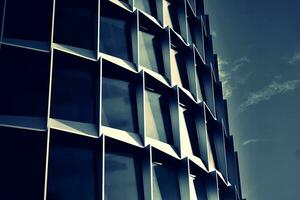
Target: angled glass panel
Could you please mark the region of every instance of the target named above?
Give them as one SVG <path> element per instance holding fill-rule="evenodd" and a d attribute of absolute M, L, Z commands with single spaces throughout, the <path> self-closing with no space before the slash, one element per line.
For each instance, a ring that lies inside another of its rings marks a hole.
<path fill-rule="evenodd" d="M 101 180 L 99 175 L 100 167 L 100 161 L 99 163 L 100 156 L 95 145 L 93 139 L 88 138 L 58 131 L 51 130 L 51 136 L 49 154 L 48 179 L 47 190 L 47 200 L 80 200 L 84 199 L 89 200 L 96 200 L 100 198 L 99 192 Z"/>
<path fill-rule="evenodd" d="M 1 92 L 0 105 L 0 115 L 12 115 L 21 116 L 42 117 L 47 118 L 48 97 L 50 72 L 50 55 L 46 53 L 14 47 L 10 47 L 2 45 L 0 53 L 0 88 Z"/>
<path fill-rule="evenodd" d="M 162 60 L 162 55 L 161 42 L 159 37 L 152 34 L 148 32 L 143 31 L 139 31 L 139 37 L 140 61 L 140 65 L 158 73 L 164 75 L 163 65 Z"/>
<path fill-rule="evenodd" d="M 180 34 L 179 21 L 178 15 L 177 4 L 176 5 L 175 1 L 169 0 L 163 0 L 163 10 L 164 14 L 163 17 L 164 25 L 168 25 L 170 27 L 175 31 Z"/>
<path fill-rule="evenodd" d="M 169 105 L 169 101 L 168 98 L 158 93 L 152 91 L 146 90 L 145 93 L 145 108 L 146 120 L 145 122 L 146 126 L 146 130 L 147 136 L 157 140 L 159 140 L 163 142 L 172 144 L 172 133 L 170 117 Z"/>
<path fill-rule="evenodd" d="M 110 12 L 121 12 L 117 10 L 112 10 L 109 6 L 107 9 L 104 5 L 101 11 L 100 28 L 100 51 L 107 54 L 129 61 L 132 61 L 132 51 L 131 38 L 130 21 L 128 17 L 123 14 L 113 16 Z"/>
<path fill-rule="evenodd" d="M 14 0 L 6 1 L 6 12 L 5 21 L 4 38 L 11 38 L 27 40 L 42 41 L 50 42 L 51 32 L 52 8 L 53 1 L 47 0 L 42 1 L 38 0 L 28 0 L 24 1 Z"/>
<path fill-rule="evenodd" d="M 143 194 L 141 166 L 141 163 L 138 162 L 137 158 L 133 156 L 109 153 L 106 153 L 105 158 L 105 200 L 117 200 L 121 199 L 128 200 L 143 200 Z"/>
<path fill-rule="evenodd" d="M 97 104 L 99 96 L 99 65 L 98 63 L 74 56 L 58 52 L 54 52 L 54 59 L 52 79 L 51 112 L 51 117 L 61 119 L 80 122 L 97 124 L 98 116 L 98 104 Z"/>
<path fill-rule="evenodd" d="M 43 199 L 46 156 L 46 133 L 19 129 L 0 127 L 0 133 L 1 137 L 0 144 L 1 167 L 0 176 L 0 199 L 12 199 L 10 200 L 25 199 L 38 200 Z"/>
<path fill-rule="evenodd" d="M 173 83 L 182 87 L 188 90 L 189 88 L 187 77 L 187 71 L 185 61 L 185 54 L 181 52 L 179 52 L 173 48 L 172 47 L 170 52 L 171 60 L 172 72 L 171 70 L 172 81 Z"/>
<path fill-rule="evenodd" d="M 153 192 L 154 198 L 152 199 L 159 200 L 180 200 L 179 184 L 178 179 L 178 174 L 177 169 L 173 167 L 170 165 L 165 165 L 161 163 L 153 163 Z"/>
<path fill-rule="evenodd" d="M 97 32 L 97 21 L 98 10 L 97 12 L 98 4 L 98 0 L 56 0 L 55 18 L 54 29 L 54 42 L 81 48 L 93 50 L 96 48 L 97 44 L 96 40 Z"/>
<path fill-rule="evenodd" d="M 196 71 L 197 69 L 196 73 L 196 77 L 195 75 L 196 79 L 196 83 L 197 93 L 197 98 L 201 101 L 203 101 L 204 100 L 203 95 L 203 86 L 202 81 L 200 81 L 199 75 L 197 71 L 199 70 L 197 68 Z"/>
<path fill-rule="evenodd" d="M 189 15 L 188 15 L 187 19 L 188 25 L 187 23 L 188 38 L 188 42 L 191 44 L 196 44 L 195 40 L 194 29 L 194 23 L 192 14 L 191 14 Z"/>
<path fill-rule="evenodd" d="M 138 132 L 137 123 L 137 111 L 135 87 L 133 83 L 128 82 L 124 80 L 117 79 L 115 78 L 103 77 L 102 82 L 102 125 L 108 126 L 114 128 L 120 129 L 132 132 Z"/>
<path fill-rule="evenodd" d="M 0 34 L 2 31 L 3 23 L 2 25 L 4 14 L 4 1 L 6 0 L 0 0 Z M 0 38 L 0 42 L 1 40 L 3 38 Z"/>
<path fill-rule="evenodd" d="M 196 176 L 190 175 L 189 179 L 190 183 L 190 189 L 191 199 L 207 200 L 206 188 L 205 181 L 204 177 L 199 178 Z"/>
<path fill-rule="evenodd" d="M 157 16 L 155 0 L 135 0 L 134 2 L 134 6 L 139 9 L 152 16 L 156 18 Z"/>

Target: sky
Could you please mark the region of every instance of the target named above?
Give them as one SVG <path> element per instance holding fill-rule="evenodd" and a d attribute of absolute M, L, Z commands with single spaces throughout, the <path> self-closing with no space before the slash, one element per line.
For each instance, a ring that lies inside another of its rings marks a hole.
<path fill-rule="evenodd" d="M 249 200 L 293 200 L 300 199 L 300 119 L 300 0 L 294 0 L 212 0 L 205 0 L 206 13 L 210 16 L 211 33 L 213 37 L 214 51 L 218 54 L 219 72 L 223 85 L 224 95 L 228 101 L 229 119 L 231 133 L 235 139 L 235 147 L 239 154 L 240 169 L 243 197 Z"/>

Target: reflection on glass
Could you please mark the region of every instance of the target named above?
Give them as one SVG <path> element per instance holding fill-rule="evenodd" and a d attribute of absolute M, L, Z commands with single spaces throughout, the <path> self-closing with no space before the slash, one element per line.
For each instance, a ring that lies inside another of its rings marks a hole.
<path fill-rule="evenodd" d="M 207 200 L 206 190 L 204 182 L 204 178 L 201 179 L 196 177 L 197 176 L 190 175 L 189 179 L 190 181 L 190 189 L 191 199 L 196 200 L 196 199 L 203 200 Z"/>
<path fill-rule="evenodd" d="M 188 36 L 189 40 L 188 38 L 190 44 L 195 44 L 195 42 L 194 33 L 193 35 L 194 31 L 192 27 L 193 27 L 193 25 L 191 19 L 191 17 L 188 17 L 187 19 L 188 23 L 187 28 Z"/>
<path fill-rule="evenodd" d="M 163 0 L 163 9 L 164 15 L 163 22 L 164 20 L 164 25 L 168 25 L 170 27 L 178 33 L 180 34 L 179 22 L 177 14 L 178 14 L 177 10 L 176 5 L 169 0 Z"/>
<path fill-rule="evenodd" d="M 128 22 L 124 20 L 101 16 L 100 23 L 101 21 L 100 34 L 100 51 L 105 53 L 130 61 L 132 60 L 131 39 L 130 31 Z"/>
<path fill-rule="evenodd" d="M 184 113 L 186 110 L 186 109 L 180 106 L 179 109 L 180 128 L 180 131 L 182 143 L 183 144 L 185 145 L 182 145 L 182 151 L 188 155 L 192 155 L 193 154 L 192 145 L 191 147 L 191 142 L 189 134 L 189 129 L 188 131 L 187 123 L 185 118 Z"/>
<path fill-rule="evenodd" d="M 0 183 L 1 187 L 0 192 L 0 200 L 6 200 L 33 199 L 31 200 L 43 199 L 44 183 L 45 166 L 46 144 L 46 133 L 37 132 L 30 130 L 19 129 L 0 127 L 1 138 L 0 142 L 1 162 Z"/>
<path fill-rule="evenodd" d="M 134 3 L 135 7 L 147 13 L 148 14 L 153 15 L 151 16 L 155 17 L 157 16 L 156 9 L 155 1 L 153 0 L 135 0 Z"/>
<path fill-rule="evenodd" d="M 36 117 L 41 117 L 46 118 L 47 114 L 50 68 L 50 57 L 48 54 L 30 50 L 12 47 L 6 47 L 2 46 L 0 53 L 0 89 L 1 93 L 0 104 L 0 114 L 5 115 L 27 116 Z M 15 55 L 18 55 L 18 59 L 15 59 Z"/>
<path fill-rule="evenodd" d="M 97 100 L 98 89 L 98 73 L 94 65 L 88 61 L 82 59 L 74 56 L 68 56 L 58 54 L 54 56 L 54 63 L 52 85 L 51 116 L 55 118 L 74 121 L 97 124 L 97 113 L 96 115 L 97 108 L 96 104 Z"/>
<path fill-rule="evenodd" d="M 120 155 L 108 153 L 106 153 L 105 158 L 105 200 L 118 200 L 122 199 L 127 200 L 143 200 L 143 194 L 140 165 L 134 157 Z"/>
<path fill-rule="evenodd" d="M 163 74 L 162 70 L 162 66 L 160 61 L 161 57 L 161 49 L 159 39 L 157 38 L 153 35 L 149 33 L 143 31 L 139 31 L 140 41 L 139 39 L 140 51 L 140 65 L 141 65 L 150 69 L 155 72 Z"/>
<path fill-rule="evenodd" d="M 145 102 L 146 124 L 146 128 L 147 136 L 157 140 L 159 140 L 166 143 L 172 143 L 171 131 L 170 122 L 170 117 L 168 99 L 165 97 L 157 93 L 150 91 L 146 90 L 145 95 Z"/>
<path fill-rule="evenodd" d="M 87 1 L 83 0 L 56 0 L 55 15 L 54 41 L 58 43 L 69 45 L 82 48 L 89 49 L 95 49 L 96 45 L 97 23 L 97 15 L 98 1 L 92 0 Z"/>
<path fill-rule="evenodd" d="M 68 142 L 69 138 L 68 137 L 56 138 L 56 135 L 52 135 L 51 139 L 49 157 L 48 183 L 47 190 L 47 200 L 95 200 L 99 198 L 98 191 L 100 186 L 97 179 L 99 178 L 97 170 L 100 168 L 97 164 L 98 154 L 94 150 L 94 149 L 87 144 L 81 139 L 75 142 L 75 141 Z"/>
<path fill-rule="evenodd" d="M 102 83 L 102 125 L 108 126 L 114 128 L 120 129 L 132 132 L 137 132 L 137 121 L 136 104 L 135 87 L 131 83 L 121 80 L 104 77 L 103 76 Z"/>
<path fill-rule="evenodd" d="M 170 166 L 163 165 L 160 163 L 154 163 L 153 166 L 154 170 L 153 171 L 153 192 L 154 198 L 152 199 L 159 200 L 180 200 L 179 184 L 178 179 L 178 171 Z"/>
<path fill-rule="evenodd" d="M 172 48 L 171 49 L 170 53 L 171 61 L 171 65 L 172 69 L 171 73 L 172 79 L 173 84 L 175 84 L 182 87 L 186 89 L 190 89 L 189 88 L 187 77 L 187 72 L 185 63 L 184 59 L 183 59 L 185 55 L 179 52 Z"/>
<path fill-rule="evenodd" d="M 197 92 L 197 96 L 200 101 L 203 101 L 204 100 L 203 97 L 201 85 L 202 81 L 201 83 L 199 77 L 198 73 L 196 73 L 196 84 Z"/>

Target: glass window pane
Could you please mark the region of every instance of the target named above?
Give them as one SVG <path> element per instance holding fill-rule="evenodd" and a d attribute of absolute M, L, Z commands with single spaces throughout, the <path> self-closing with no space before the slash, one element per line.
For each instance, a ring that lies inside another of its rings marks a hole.
<path fill-rule="evenodd" d="M 197 96 L 200 101 L 201 101 L 205 100 L 203 98 L 203 93 L 202 95 L 203 89 L 202 81 L 200 82 L 199 76 L 197 71 L 196 76 L 196 84 L 197 92 Z"/>
<path fill-rule="evenodd" d="M 8 128 L 0 127 L 0 133 L 1 137 L 0 142 L 0 155 L 1 159 L 0 174 L 0 199 L 6 200 L 16 200 L 23 199 L 38 200 L 43 199 L 46 155 L 46 133 L 19 129 Z"/>
<path fill-rule="evenodd" d="M 157 200 L 180 200 L 179 186 L 178 179 L 178 175 L 177 170 L 169 166 L 167 166 L 159 164 L 153 164 L 153 169 L 154 167 L 153 174 L 153 191 L 154 199 Z"/>
<path fill-rule="evenodd" d="M 190 176 L 189 181 L 190 179 L 190 185 L 191 199 L 207 200 L 206 189 L 205 183 L 204 180 L 205 177 L 197 178 L 199 177 Z"/>
<path fill-rule="evenodd" d="M 157 17 L 155 1 L 153 0 L 135 0 L 134 3 L 135 7 L 147 13 L 148 14 L 152 15 L 153 17 Z"/>
<path fill-rule="evenodd" d="M 178 15 L 176 4 L 171 2 L 170 0 L 163 0 L 163 6 L 164 16 L 163 22 L 164 20 L 164 25 L 168 25 L 170 27 L 175 31 L 180 34 L 180 32 L 178 16 L 177 13 Z"/>
<path fill-rule="evenodd" d="M 96 152 L 92 142 L 81 136 L 68 135 L 68 133 L 63 133 L 52 130 L 51 135 L 50 149 L 49 156 L 49 162 L 47 194 L 47 200 L 96 200 L 100 198 L 99 192 L 101 180 L 100 182 L 98 172 L 100 168 L 98 161 L 100 158 L 99 154 Z"/>
<path fill-rule="evenodd" d="M 135 86 L 128 82 L 121 80 L 111 78 L 103 77 L 102 82 L 102 125 L 108 126 L 114 128 L 120 129 L 132 132 L 137 132 L 137 120 L 136 103 Z"/>
<path fill-rule="evenodd" d="M 182 151 L 188 155 L 192 155 L 193 153 L 191 141 L 191 139 L 189 135 L 189 131 L 187 125 L 186 119 L 185 118 L 184 113 L 186 110 L 186 109 L 180 106 L 179 108 L 180 126 L 180 132 L 183 146 L 182 144 Z"/>
<path fill-rule="evenodd" d="M 161 45 L 158 38 L 151 34 L 140 30 L 139 34 L 140 40 L 139 39 L 140 51 L 140 65 L 141 65 L 150 69 L 155 72 L 163 74 L 163 69 L 162 71 L 163 66 L 161 60 Z"/>
<path fill-rule="evenodd" d="M 55 17 L 54 40 L 57 43 L 64 44 L 68 45 L 92 50 L 96 48 L 97 22 L 97 16 L 98 0 L 57 0 L 56 3 Z"/>
<path fill-rule="evenodd" d="M 171 49 L 170 53 L 171 59 L 171 63 L 172 69 L 171 73 L 173 85 L 174 84 L 178 85 L 186 89 L 189 89 L 189 86 L 187 78 L 187 71 L 185 61 L 185 55 L 182 53 L 172 48 Z"/>
<path fill-rule="evenodd" d="M 129 200 L 143 200 L 143 192 L 142 181 L 141 176 L 142 176 L 141 172 L 140 165 L 134 157 L 127 156 L 108 153 L 106 153 L 105 158 L 105 200 L 118 200 L 122 199 Z"/>
<path fill-rule="evenodd" d="M 99 92 L 98 90 L 99 80 L 99 73 L 97 68 L 98 64 L 81 58 L 60 53 L 54 53 L 54 62 L 52 82 L 52 91 L 51 112 L 51 116 L 55 118 L 88 123 L 92 123 L 97 124 L 97 111 L 98 107 L 97 104 L 98 100 L 97 100 Z"/>
<path fill-rule="evenodd" d="M 147 136 L 161 141 L 167 143 L 172 143 L 170 115 L 169 108 L 168 99 L 165 97 L 157 93 L 153 92 L 147 90 L 145 93 L 145 102 L 146 124 L 146 130 Z"/>
<path fill-rule="evenodd" d="M 124 59 L 132 62 L 131 38 L 130 29 L 129 24 L 130 23 L 123 19 L 118 19 L 109 17 L 101 16 L 100 23 L 101 21 L 100 34 L 100 51 L 104 53 Z"/>
<path fill-rule="evenodd" d="M 24 1 L 14 0 L 6 1 L 6 9 L 5 22 L 4 37 L 9 38 L 22 39 L 27 40 L 46 41 L 50 42 L 51 31 L 52 7 L 52 1 L 48 0 L 42 0 L 44 1 L 36 0 L 28 0 Z"/>
<path fill-rule="evenodd" d="M 0 114 L 3 115 L 29 116 L 34 117 L 47 117 L 48 98 L 50 71 L 50 54 L 40 52 L 13 47 L 2 46 L 0 53 L 0 88 L 1 92 L 0 105 Z M 14 58 L 17 54 L 18 59 Z"/>

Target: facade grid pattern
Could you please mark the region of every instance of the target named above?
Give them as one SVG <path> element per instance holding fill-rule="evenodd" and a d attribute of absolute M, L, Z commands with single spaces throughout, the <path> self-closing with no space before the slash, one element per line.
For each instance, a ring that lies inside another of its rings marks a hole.
<path fill-rule="evenodd" d="M 214 53 L 208 17 L 205 13 L 203 0 L 31 0 L 24 1 L 13 0 L 0 0 L 0 154 L 2 159 L 0 170 L 0 199 L 17 200 L 21 199 L 40 200 L 124 200 L 242 200 L 237 153 L 234 148 L 233 136 L 229 132 L 227 103 L 222 94 L 222 84 L 219 79 L 217 57 Z"/>

